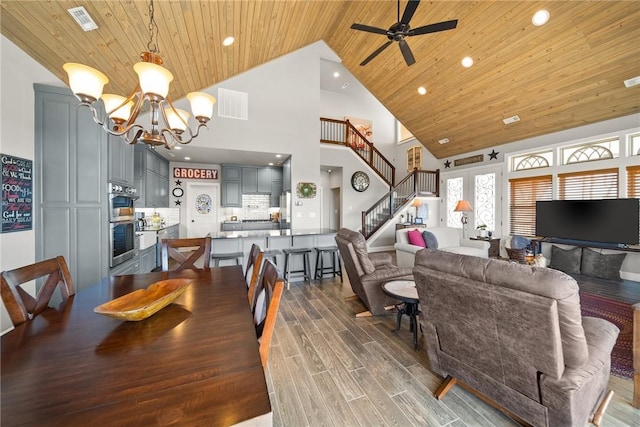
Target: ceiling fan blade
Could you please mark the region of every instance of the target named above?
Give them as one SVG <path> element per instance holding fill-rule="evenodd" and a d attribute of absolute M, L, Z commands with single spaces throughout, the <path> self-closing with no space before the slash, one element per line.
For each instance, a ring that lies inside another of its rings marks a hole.
<path fill-rule="evenodd" d="M 400 49 L 405 60 L 408 66 L 412 65 L 416 62 L 411 50 L 409 46 L 404 39 L 399 42 Z"/>
<path fill-rule="evenodd" d="M 392 40 L 390 40 L 381 46 L 364 60 L 360 65 L 360 66 L 364 66 L 372 60 L 392 43 Z"/>
<path fill-rule="evenodd" d="M 361 24 L 353 23 L 350 28 L 353 29 L 361 31 L 369 32 L 378 34 L 387 35 L 388 31 L 388 30 L 370 26 Z"/>
<path fill-rule="evenodd" d="M 409 0 L 405 9 L 401 20 L 400 21 L 401 24 L 408 24 L 411 19 L 413 16 L 419 4 L 419 0 Z"/>
<path fill-rule="evenodd" d="M 449 30 L 456 28 L 458 20 L 452 20 L 428 25 L 410 30 L 407 34 L 409 36 L 419 35 L 424 34 L 437 32 Z"/>

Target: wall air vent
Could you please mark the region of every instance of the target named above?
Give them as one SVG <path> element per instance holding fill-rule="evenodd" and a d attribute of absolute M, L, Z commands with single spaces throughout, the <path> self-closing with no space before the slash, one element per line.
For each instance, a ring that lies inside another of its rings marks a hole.
<path fill-rule="evenodd" d="M 86 32 L 98 29 L 98 26 L 88 13 L 84 7 L 81 6 L 77 7 L 68 9 L 68 11 L 81 28 Z"/>
<path fill-rule="evenodd" d="M 220 88 L 218 90 L 218 116 L 223 117 L 244 120 L 248 120 L 248 94 L 249 93 Z"/>

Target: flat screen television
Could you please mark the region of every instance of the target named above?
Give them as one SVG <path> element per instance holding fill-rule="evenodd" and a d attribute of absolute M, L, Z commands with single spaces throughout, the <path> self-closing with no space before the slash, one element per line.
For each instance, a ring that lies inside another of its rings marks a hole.
<path fill-rule="evenodd" d="M 536 235 L 542 237 L 603 243 L 616 245 L 639 244 L 639 222 L 640 206 L 639 199 L 576 200 L 536 201 Z"/>

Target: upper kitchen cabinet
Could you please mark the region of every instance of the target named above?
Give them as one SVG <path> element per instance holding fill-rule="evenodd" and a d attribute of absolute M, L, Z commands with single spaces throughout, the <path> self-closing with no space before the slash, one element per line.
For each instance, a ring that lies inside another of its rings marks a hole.
<path fill-rule="evenodd" d="M 291 191 L 291 161 L 290 156 L 283 164 L 282 173 L 283 191 Z"/>
<path fill-rule="evenodd" d="M 242 167 L 242 194 L 257 193 L 258 191 L 258 167 Z"/>
<path fill-rule="evenodd" d="M 222 178 L 221 203 L 223 207 L 242 207 L 242 166 L 222 165 Z"/>
<path fill-rule="evenodd" d="M 242 194 L 265 194 L 271 197 L 270 206 L 279 206 L 279 197 L 282 191 L 282 181 L 283 175 L 282 168 L 278 167 L 265 167 L 234 165 L 222 165 L 222 194 L 221 203 L 223 207 L 242 207 Z"/>
<path fill-rule="evenodd" d="M 111 135 L 107 135 L 108 139 L 107 145 L 108 147 L 108 180 L 133 186 L 134 184 L 134 145 L 126 143 L 122 138 Z"/>
<path fill-rule="evenodd" d="M 140 197 L 135 202 L 135 207 L 151 207 L 156 208 L 169 207 L 169 162 L 146 146 L 137 144 L 134 150 L 134 176 L 135 186 Z"/>

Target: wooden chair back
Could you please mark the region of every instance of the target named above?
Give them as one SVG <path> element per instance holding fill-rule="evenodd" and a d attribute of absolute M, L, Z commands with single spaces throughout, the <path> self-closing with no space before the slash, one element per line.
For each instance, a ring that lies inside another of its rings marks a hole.
<path fill-rule="evenodd" d="M 178 266 L 172 270 L 178 271 L 186 269 L 202 269 L 194 265 L 203 256 L 203 268 L 209 268 L 211 257 L 211 239 L 209 235 L 203 238 L 167 239 L 162 239 L 162 271 L 169 271 L 169 261 L 172 259 L 178 262 Z M 190 252 L 183 252 L 178 249 L 195 248 Z"/>
<path fill-rule="evenodd" d="M 253 303 L 256 285 L 259 279 L 263 257 L 263 252 L 260 247 L 260 246 L 254 243 L 250 250 L 244 275 L 248 286 L 248 299 L 251 307 L 253 310 Z"/>
<path fill-rule="evenodd" d="M 16 326 L 40 314 L 47 308 L 55 289 L 59 286 L 64 301 L 75 294 L 73 283 L 65 260 L 63 255 L 12 270 L 1 272 L 1 296 L 12 322 Z M 46 276 L 46 277 L 35 298 L 25 291 L 21 285 Z"/>
<path fill-rule="evenodd" d="M 263 368 L 266 368 L 271 340 L 272 338 L 277 317 L 279 306 L 284 287 L 284 281 L 280 276 L 276 266 L 269 260 L 265 260 L 262 266 L 260 278 L 256 287 L 253 307 L 252 311 L 256 328 L 256 333 L 258 338 L 260 355 Z"/>

